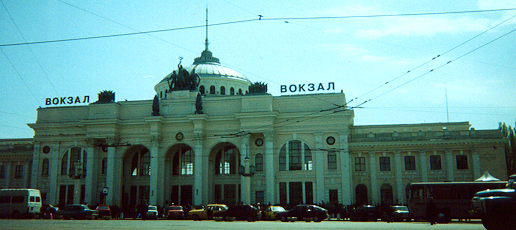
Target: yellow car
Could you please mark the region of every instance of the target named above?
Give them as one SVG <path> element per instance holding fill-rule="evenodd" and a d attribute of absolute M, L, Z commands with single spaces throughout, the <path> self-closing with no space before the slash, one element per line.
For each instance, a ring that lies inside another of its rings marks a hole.
<path fill-rule="evenodd" d="M 285 209 L 283 207 L 279 206 L 270 206 L 266 209 L 265 214 L 265 220 L 276 220 L 276 213 L 285 211 Z"/>

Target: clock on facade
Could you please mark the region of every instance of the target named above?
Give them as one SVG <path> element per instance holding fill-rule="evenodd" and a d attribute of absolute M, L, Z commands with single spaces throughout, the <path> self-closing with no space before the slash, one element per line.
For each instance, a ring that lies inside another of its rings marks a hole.
<path fill-rule="evenodd" d="M 258 146 L 262 146 L 263 144 L 263 139 L 259 138 L 255 140 L 255 145 Z"/>

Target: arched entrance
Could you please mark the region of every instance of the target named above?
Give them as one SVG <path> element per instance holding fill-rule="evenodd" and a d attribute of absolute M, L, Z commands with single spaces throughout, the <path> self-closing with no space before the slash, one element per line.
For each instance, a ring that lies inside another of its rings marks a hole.
<path fill-rule="evenodd" d="M 123 168 L 122 199 L 122 205 L 124 209 L 124 215 L 127 217 L 131 217 L 134 215 L 134 211 L 137 204 L 144 202 L 148 203 L 149 199 L 150 181 L 151 168 L 150 167 L 150 154 L 149 149 L 142 145 L 136 145 L 129 148 L 125 153 L 123 159 Z"/>
<path fill-rule="evenodd" d="M 386 183 L 384 185 L 383 183 L 380 190 L 381 194 L 381 203 L 384 204 L 390 205 L 393 204 L 393 190 L 391 185 Z"/>
<path fill-rule="evenodd" d="M 167 152 L 165 158 L 165 189 L 164 199 L 170 203 L 185 205 L 193 204 L 194 165 L 194 161 L 195 155 L 193 149 L 189 146 L 185 144 L 178 144 L 171 147 Z"/>
<path fill-rule="evenodd" d="M 208 192 L 209 202 L 220 203 L 224 203 L 229 205 L 238 203 L 240 200 L 240 190 L 241 192 L 240 183 L 240 176 L 238 173 L 238 168 L 240 165 L 240 152 L 236 147 L 236 146 L 228 142 L 218 144 L 214 147 L 212 149 L 209 156 L 209 170 L 208 168 L 209 187 Z"/>
<path fill-rule="evenodd" d="M 363 184 L 358 184 L 355 189 L 356 199 L 356 205 L 361 205 L 368 204 L 368 194 L 367 187 Z"/>

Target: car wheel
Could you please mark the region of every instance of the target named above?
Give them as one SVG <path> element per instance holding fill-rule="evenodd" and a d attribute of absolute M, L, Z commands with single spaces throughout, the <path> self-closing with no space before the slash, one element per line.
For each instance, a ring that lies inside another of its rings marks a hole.
<path fill-rule="evenodd" d="M 280 220 L 283 222 L 287 222 L 288 220 L 286 216 L 282 216 Z"/>
<path fill-rule="evenodd" d="M 192 215 L 191 219 L 192 217 L 192 220 L 196 221 L 200 220 L 200 217 L 197 215 Z"/>
<path fill-rule="evenodd" d="M 323 220 L 319 217 L 315 217 L 313 218 L 314 222 L 320 222 Z"/>

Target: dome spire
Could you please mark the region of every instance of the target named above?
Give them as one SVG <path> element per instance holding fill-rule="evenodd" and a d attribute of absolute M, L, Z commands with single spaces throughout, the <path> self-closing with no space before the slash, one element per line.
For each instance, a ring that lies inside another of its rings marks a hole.
<path fill-rule="evenodd" d="M 208 47 L 209 44 L 208 39 L 208 8 L 206 8 L 206 33 L 205 46 L 205 50 L 209 50 Z"/>
<path fill-rule="evenodd" d="M 220 64 L 219 59 L 215 57 L 212 56 L 212 52 L 208 49 L 209 42 L 208 41 L 208 8 L 206 8 L 206 32 L 205 45 L 205 49 L 206 50 L 202 51 L 201 56 L 194 59 L 194 63 L 193 64 L 212 63 L 216 63 Z"/>

